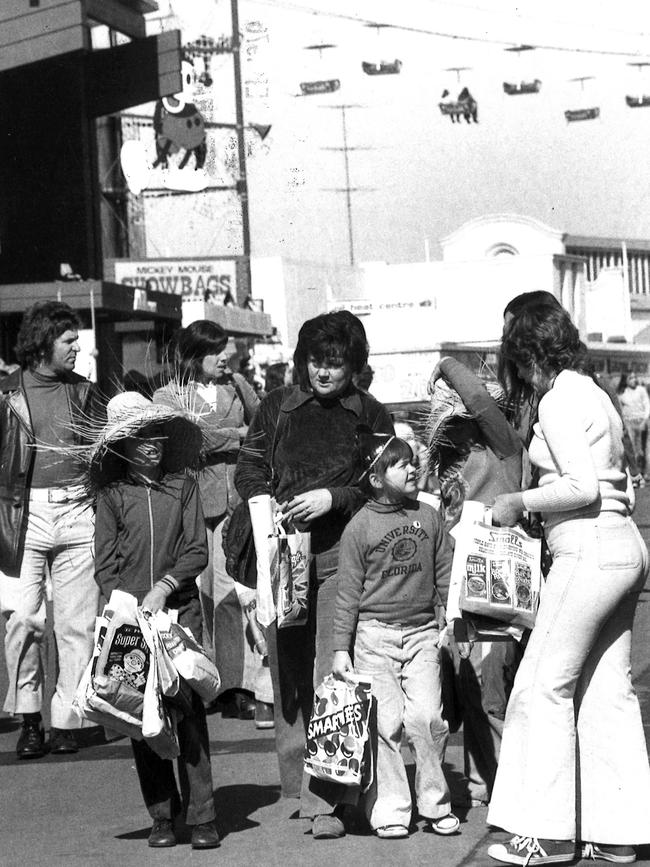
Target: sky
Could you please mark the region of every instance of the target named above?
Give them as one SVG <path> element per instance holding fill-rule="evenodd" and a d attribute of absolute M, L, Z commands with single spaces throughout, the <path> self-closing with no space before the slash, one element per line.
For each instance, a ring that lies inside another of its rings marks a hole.
<path fill-rule="evenodd" d="M 571 0 L 529 0 L 515 4 L 507 0 L 243 0 L 239 2 L 240 28 L 244 34 L 244 79 L 250 82 L 244 108 L 247 123 L 272 123 L 271 133 L 263 143 L 251 132 L 248 170 L 253 254 L 343 264 L 351 257 L 345 193 L 332 191 L 345 186 L 342 114 L 344 104 L 351 187 L 351 211 L 354 261 L 422 262 L 427 241 L 432 258 L 440 258 L 439 241 L 466 221 L 485 214 L 514 213 L 536 218 L 558 230 L 574 234 L 627 238 L 650 238 L 650 108 L 631 109 L 625 105 L 625 93 L 643 90 L 650 95 L 650 66 L 639 69 L 628 64 L 650 59 L 650 5 L 644 0 Z M 230 252 L 237 244 L 236 199 L 207 192 L 198 196 L 195 209 L 210 226 L 198 229 L 194 221 L 181 246 L 184 254 Z M 230 0 L 160 0 L 160 13 L 149 29 L 180 25 L 184 42 L 206 31 L 215 37 L 228 31 Z M 445 86 L 454 92 L 467 84 L 478 103 L 479 124 L 453 123 L 439 112 L 438 101 Z M 215 59 L 215 82 L 209 106 L 220 120 L 233 119 L 230 58 Z M 341 90 L 325 96 L 300 96 L 300 81 L 339 78 Z M 361 61 L 396 60 L 403 61 L 400 75 L 369 77 L 362 72 Z M 541 79 L 540 94 L 505 96 L 503 80 Z M 588 106 L 600 107 L 599 119 L 568 124 L 563 111 Z M 150 254 L 179 255 L 162 237 Z M 509 45 L 536 45 L 535 50 L 516 54 L 503 50 Z M 224 142 L 213 147 L 213 166 L 224 155 Z M 330 42 L 336 47 L 312 51 L 305 46 Z M 363 25 L 371 22 L 393 25 L 379 29 Z M 451 67 L 468 67 L 461 73 L 447 71 Z M 583 83 L 569 79 L 591 76 Z"/>

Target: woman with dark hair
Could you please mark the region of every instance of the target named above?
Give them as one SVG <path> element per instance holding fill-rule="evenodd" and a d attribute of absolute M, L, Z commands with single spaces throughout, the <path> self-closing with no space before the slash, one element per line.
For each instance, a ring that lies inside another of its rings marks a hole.
<path fill-rule="evenodd" d="M 553 562 L 542 591 L 536 623 L 517 674 L 506 716 L 500 760 L 487 821 L 516 835 L 507 843 L 491 845 L 488 854 L 501 862 L 526 865 L 570 862 L 579 855 L 626 864 L 635 860 L 633 845 L 650 841 L 646 808 L 650 800 L 650 772 L 640 712 L 630 675 L 631 632 L 635 606 L 647 572 L 647 550 L 632 519 L 622 438 L 623 423 L 607 394 L 582 372 L 583 352 L 577 329 L 563 308 L 531 305 L 507 326 L 502 351 L 539 397 L 538 417 L 528 455 L 539 471 L 538 488 L 498 495 L 493 506 L 493 519 L 510 527 L 526 512 L 540 512 Z"/>
<path fill-rule="evenodd" d="M 640 383 L 635 371 L 621 374 L 617 390 L 618 397 L 622 410 L 622 414 L 632 445 L 635 457 L 641 467 L 648 471 L 643 441 L 650 416 L 650 400 L 645 386 Z"/>
<path fill-rule="evenodd" d="M 532 428 L 537 416 L 537 403 L 539 399 L 531 385 L 520 377 L 513 361 L 505 357 L 502 350 L 499 354 L 497 376 L 500 383 L 504 386 L 508 399 L 508 411 L 512 422 L 527 444 L 532 435 Z M 551 309 L 564 310 L 560 302 L 552 293 L 542 290 L 519 294 L 509 301 L 503 311 L 504 327 L 504 336 L 509 325 L 528 307 L 550 307 Z M 605 382 L 601 381 L 595 373 L 585 344 L 580 340 L 576 356 L 576 369 L 592 378 L 596 384 L 606 392 L 618 413 L 625 419 L 619 389 L 618 394 Z M 644 486 L 645 482 L 639 470 L 635 446 L 626 425 L 624 430 L 623 441 L 628 468 L 635 487 Z"/>
<path fill-rule="evenodd" d="M 342 837 L 345 831 L 337 805 L 354 796 L 343 786 L 310 778 L 303 774 L 303 752 L 315 686 L 331 671 L 334 610 L 339 543 L 344 527 L 365 499 L 357 483 L 363 471 L 355 451 L 356 426 L 363 424 L 378 432 L 393 434 L 393 427 L 386 409 L 368 394 L 356 388 L 351 378 L 362 370 L 369 352 L 362 323 L 346 310 L 324 314 L 305 322 L 300 330 L 294 358 L 299 384 L 274 390 L 261 403 L 239 457 L 235 478 L 238 491 L 245 500 L 260 494 L 273 494 L 286 519 L 301 530 L 310 530 L 313 559 L 311 564 L 309 623 L 278 631 L 272 623 L 267 634 L 275 700 L 276 743 L 283 795 L 301 798 L 300 815 L 314 818 L 313 831 L 314 838 Z"/>
<path fill-rule="evenodd" d="M 203 467 L 199 476 L 199 489 L 208 538 L 209 562 L 200 579 L 200 594 L 203 617 L 203 644 L 213 654 L 222 679 L 221 690 L 227 713 L 247 719 L 253 718 L 256 708 L 253 695 L 261 666 L 261 657 L 254 651 L 254 643 L 242 603 L 252 592 L 236 584 L 226 571 L 222 535 L 225 523 L 240 500 L 234 485 L 234 473 L 238 453 L 258 404 L 256 395 L 243 376 L 229 370 L 226 350 L 228 335 L 216 322 L 199 320 L 180 330 L 175 339 L 174 379 L 154 393 L 153 403 L 185 408 L 200 417 L 205 443 Z M 270 710 L 260 706 L 259 716 Z M 263 704 L 270 705 L 270 696 L 266 695 Z"/>

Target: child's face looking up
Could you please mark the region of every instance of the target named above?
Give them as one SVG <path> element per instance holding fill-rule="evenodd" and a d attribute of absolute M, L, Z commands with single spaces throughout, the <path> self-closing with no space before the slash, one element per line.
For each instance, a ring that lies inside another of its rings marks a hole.
<path fill-rule="evenodd" d="M 417 473 L 412 460 L 406 459 L 400 459 L 397 463 L 387 468 L 382 479 L 379 480 L 383 497 L 389 500 L 394 499 L 400 499 L 404 497 L 413 497 L 417 495 Z"/>
<path fill-rule="evenodd" d="M 126 461 L 136 469 L 153 469 L 160 465 L 163 454 L 164 431 L 161 425 L 151 425 L 144 428 L 135 435 L 124 439 L 123 453 Z"/>

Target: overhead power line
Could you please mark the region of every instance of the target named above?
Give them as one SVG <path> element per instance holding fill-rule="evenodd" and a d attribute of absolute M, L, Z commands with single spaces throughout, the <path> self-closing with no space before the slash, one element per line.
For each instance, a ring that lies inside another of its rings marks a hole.
<path fill-rule="evenodd" d="M 397 31 L 462 41 L 503 46 L 514 46 L 521 43 L 517 40 L 508 40 L 485 36 L 476 36 L 455 32 L 390 22 L 389 27 Z M 335 19 L 358 23 L 367 26 L 377 26 L 377 20 L 346 13 L 340 13 L 302 5 L 288 0 L 248 0 L 256 4 L 286 9 L 317 17 Z M 529 44 L 534 48 L 565 53 L 634 58 L 649 57 L 650 53 L 631 50 L 566 46 L 551 43 L 530 41 Z M 639 33 L 639 39 L 644 35 Z"/>

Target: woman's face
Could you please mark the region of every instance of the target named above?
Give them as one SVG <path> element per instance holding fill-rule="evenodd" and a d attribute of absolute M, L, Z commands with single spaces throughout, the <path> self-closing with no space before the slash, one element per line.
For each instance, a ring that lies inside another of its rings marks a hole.
<path fill-rule="evenodd" d="M 202 360 L 201 365 L 202 379 L 206 382 L 223 378 L 227 367 L 227 354 L 225 348 L 221 353 L 217 354 L 206 355 Z"/>
<path fill-rule="evenodd" d="M 336 398 L 346 390 L 351 380 L 352 372 L 349 364 L 340 359 L 325 359 L 318 362 L 314 356 L 308 356 L 307 367 L 310 384 L 315 394 L 320 397 L 329 398 Z"/>
<path fill-rule="evenodd" d="M 633 389 L 637 387 L 638 381 L 636 375 L 637 374 L 632 373 L 627 376 L 627 385 L 628 387 Z"/>

